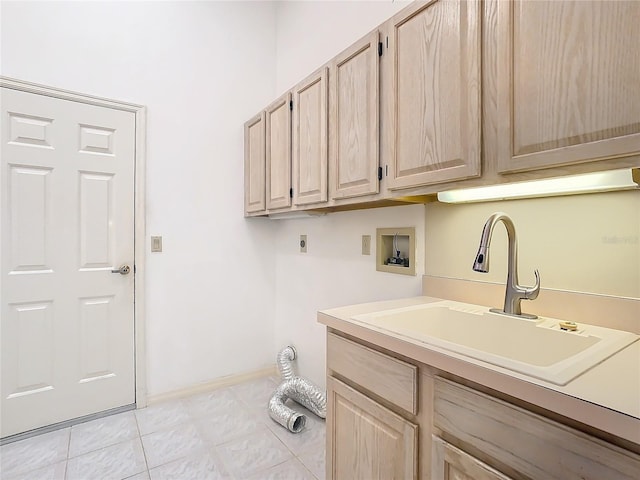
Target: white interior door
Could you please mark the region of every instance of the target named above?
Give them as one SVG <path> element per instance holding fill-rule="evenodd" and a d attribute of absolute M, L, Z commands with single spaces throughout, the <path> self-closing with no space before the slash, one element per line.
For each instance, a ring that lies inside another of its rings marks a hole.
<path fill-rule="evenodd" d="M 3 88 L 0 98 L 2 112 L 1 221 L 1 413 L 1 437 L 6 436 L 135 402 L 134 367 L 134 219 L 135 113 Z M 130 274 L 111 273 L 123 265 L 130 265 Z"/>

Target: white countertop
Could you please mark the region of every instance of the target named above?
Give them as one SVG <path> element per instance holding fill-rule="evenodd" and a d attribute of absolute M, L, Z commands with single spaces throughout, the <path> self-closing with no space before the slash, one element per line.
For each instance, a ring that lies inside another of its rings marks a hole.
<path fill-rule="evenodd" d="M 477 360 L 458 356 L 428 345 L 423 342 L 388 332 L 352 319 L 353 316 L 439 301 L 443 299 L 422 296 L 404 299 L 353 305 L 318 312 L 318 321 L 327 326 L 407 357 L 501 392 L 605 432 L 640 445 L 640 342 L 635 342 L 582 374 L 564 386 L 556 385 Z"/>

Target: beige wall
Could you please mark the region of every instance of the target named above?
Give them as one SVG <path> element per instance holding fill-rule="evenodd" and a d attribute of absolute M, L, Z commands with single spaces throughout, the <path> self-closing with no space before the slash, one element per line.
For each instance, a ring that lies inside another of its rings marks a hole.
<path fill-rule="evenodd" d="M 476 254 L 483 225 L 491 213 L 505 211 L 514 221 L 518 238 L 520 284 L 531 286 L 534 282 L 533 269 L 540 269 L 542 288 L 549 288 L 636 298 L 640 298 L 640 191 L 620 192 L 457 205 L 434 203 L 426 205 L 425 268 L 427 275 L 504 283 L 506 278 L 507 238 L 503 225 L 498 225 L 493 234 L 489 274 L 474 273 L 471 267 Z"/>

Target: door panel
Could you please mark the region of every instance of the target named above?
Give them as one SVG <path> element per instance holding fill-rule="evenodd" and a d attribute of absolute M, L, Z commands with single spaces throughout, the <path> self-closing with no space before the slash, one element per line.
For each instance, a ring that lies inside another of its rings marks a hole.
<path fill-rule="evenodd" d="M 293 191 L 294 205 L 304 205 L 327 201 L 328 142 L 327 131 L 328 103 L 327 83 L 328 69 L 323 67 L 295 87 L 293 97 L 293 166 L 294 180 Z"/>
<path fill-rule="evenodd" d="M 511 480 L 507 476 L 485 464 L 478 459 L 457 448 L 438 437 L 434 435 L 432 438 L 432 460 L 433 458 L 431 477 L 432 480 Z"/>
<path fill-rule="evenodd" d="M 499 156 L 498 165 L 501 172 L 522 171 L 640 154 L 640 97 L 637 92 L 640 81 L 640 56 L 637 51 L 640 38 L 638 23 L 640 16 L 640 2 L 577 1 L 545 2 L 515 1 L 498 3 L 497 86 Z"/>
<path fill-rule="evenodd" d="M 11 233 L 11 249 L 9 259 L 11 273 L 50 270 L 51 244 L 51 216 L 47 200 L 51 187 L 50 182 L 51 170 L 46 168 L 11 166 L 8 177 L 9 202 L 8 206 L 9 226 Z"/>
<path fill-rule="evenodd" d="M 2 87 L 2 222 L 0 278 L 2 291 L 1 358 L 2 437 L 135 402 L 134 361 L 133 273 L 126 275 L 112 274 L 111 270 L 134 262 L 134 175 L 135 117 L 133 113 L 9 89 Z"/>
<path fill-rule="evenodd" d="M 480 123 L 481 119 L 480 100 L 480 1 L 450 1 L 438 0 L 427 3 L 417 2 L 391 19 L 386 28 L 389 33 L 389 47 L 385 67 L 392 84 L 385 111 L 390 112 L 390 127 L 393 137 L 385 156 L 390 162 L 389 188 L 394 189 L 439 183 L 480 176 Z"/>
<path fill-rule="evenodd" d="M 379 56 L 378 51 L 379 33 L 375 31 L 359 41 L 337 57 L 332 63 L 330 79 L 330 141 L 332 154 L 331 189 L 333 199 L 345 198 L 378 193 L 379 140 Z"/>
<path fill-rule="evenodd" d="M 266 153 L 267 175 L 267 209 L 277 209 L 291 206 L 291 112 L 290 108 L 291 94 L 287 93 L 266 109 Z"/>
<path fill-rule="evenodd" d="M 8 373 L 9 398 L 32 394 L 38 391 L 53 389 L 53 350 L 50 340 L 52 336 L 53 322 L 53 302 L 35 302 L 37 303 L 15 304 L 11 306 L 7 321 L 7 329 L 2 333 L 13 337 L 14 341 L 9 347 L 7 354 L 11 357 L 17 358 L 17 368 Z"/>
<path fill-rule="evenodd" d="M 10 143 L 17 144 L 22 144 L 47 148 L 52 148 L 50 138 L 52 128 L 51 127 L 53 120 L 49 118 L 25 115 L 9 112 L 9 118 L 10 132 L 8 137 Z"/>
<path fill-rule="evenodd" d="M 114 323 L 113 310 L 113 297 L 80 299 L 80 322 L 81 334 L 80 338 L 81 358 L 80 365 L 81 371 L 80 382 L 87 382 L 109 377 L 114 375 L 111 366 L 109 351 L 109 334 L 110 326 Z"/>
<path fill-rule="evenodd" d="M 328 395 L 328 407 L 327 430 L 332 432 L 333 440 L 327 456 L 329 477 L 335 480 L 344 479 L 380 480 L 393 479 L 411 479 L 417 477 L 417 448 L 418 426 L 408 421 L 347 385 L 332 377 L 327 377 Z"/>
<path fill-rule="evenodd" d="M 245 157 L 244 164 L 245 188 L 245 214 L 261 212 L 265 210 L 266 206 L 266 170 L 265 147 L 265 113 L 263 112 L 245 123 L 244 130 L 244 153 Z"/>
<path fill-rule="evenodd" d="M 109 174 L 83 173 L 79 175 L 79 186 L 81 202 L 80 207 L 80 267 L 84 270 L 108 267 L 115 263 L 112 258 L 113 242 L 113 204 L 114 200 L 112 191 L 113 175 Z"/>

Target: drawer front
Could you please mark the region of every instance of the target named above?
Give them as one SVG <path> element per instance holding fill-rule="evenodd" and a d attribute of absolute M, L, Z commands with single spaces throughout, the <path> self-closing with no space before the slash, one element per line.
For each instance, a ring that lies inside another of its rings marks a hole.
<path fill-rule="evenodd" d="M 417 367 L 328 332 L 327 343 L 327 365 L 329 369 L 345 377 L 364 388 L 412 414 L 417 414 Z"/>
<path fill-rule="evenodd" d="M 436 378 L 434 397 L 434 426 L 442 431 L 447 439 L 455 438 L 463 444 L 470 445 L 490 464 L 492 459 L 529 478 L 566 480 L 575 479 L 587 480 L 620 479 L 637 480 L 640 469 L 640 457 L 634 454 L 566 426 L 472 389 L 441 378 Z"/>

